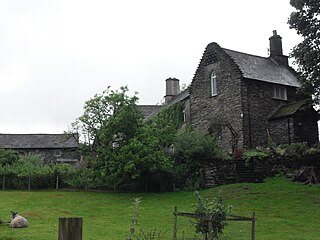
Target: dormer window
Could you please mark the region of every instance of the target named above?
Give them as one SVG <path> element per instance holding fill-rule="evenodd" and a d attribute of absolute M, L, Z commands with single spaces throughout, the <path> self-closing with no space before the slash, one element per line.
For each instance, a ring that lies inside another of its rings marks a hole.
<path fill-rule="evenodd" d="M 214 72 L 212 72 L 211 77 L 211 96 L 217 96 L 217 78 Z"/>
<path fill-rule="evenodd" d="M 274 85 L 273 90 L 273 98 L 283 100 L 287 100 L 287 90 L 285 86 Z"/>

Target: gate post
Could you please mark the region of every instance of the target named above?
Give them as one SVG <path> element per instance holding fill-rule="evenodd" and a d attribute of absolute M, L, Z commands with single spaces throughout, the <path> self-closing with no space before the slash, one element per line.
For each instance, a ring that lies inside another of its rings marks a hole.
<path fill-rule="evenodd" d="M 59 218 L 59 231 L 58 240 L 82 240 L 82 222 L 83 224 L 82 218 Z"/>

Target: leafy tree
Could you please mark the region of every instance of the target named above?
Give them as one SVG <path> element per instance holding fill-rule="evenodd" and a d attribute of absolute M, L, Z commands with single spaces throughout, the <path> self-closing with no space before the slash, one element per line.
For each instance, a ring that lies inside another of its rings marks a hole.
<path fill-rule="evenodd" d="M 303 37 L 303 41 L 296 46 L 294 48 L 291 55 L 295 58 L 295 62 L 298 66 L 298 71 L 301 80 L 303 84 L 301 90 L 309 96 L 312 94 L 314 96 L 314 100 L 319 103 L 320 101 L 320 31 L 320 1 L 316 0 L 291 0 L 290 3 L 296 10 L 292 12 L 288 21 L 290 27 L 296 30 L 298 34 Z"/>
<path fill-rule="evenodd" d="M 28 190 L 32 189 L 31 188 L 31 179 L 37 177 L 45 175 L 49 173 L 50 172 L 50 168 L 46 165 L 43 164 L 43 158 L 41 155 L 29 153 L 24 155 L 20 155 L 20 157 L 16 164 L 14 166 L 14 170 L 18 176 L 19 177 L 26 177 L 28 180 Z"/>
<path fill-rule="evenodd" d="M 59 188 L 59 178 L 60 178 L 67 175 L 68 174 L 72 171 L 72 166 L 70 164 L 64 163 L 58 163 L 50 165 L 51 171 L 54 174 L 56 178 L 56 190 L 60 189 Z"/>
<path fill-rule="evenodd" d="M 122 147 L 126 146 L 137 133 L 138 129 L 143 125 L 143 116 L 137 105 L 138 98 L 135 94 L 132 98 L 127 95 L 128 91 L 128 87 L 121 87 L 120 90 L 114 91 L 109 88 L 101 94 L 97 95 L 85 103 L 84 110 L 84 114 L 80 117 L 75 125 L 78 128 L 82 129 L 82 132 L 86 133 L 87 143 L 91 145 L 88 159 L 90 159 L 89 166 L 95 173 L 95 177 L 99 181 L 93 181 L 97 183 L 99 182 L 109 186 L 112 185 L 116 186 L 126 178 L 126 175 L 123 175 L 123 165 L 121 161 Z"/>
<path fill-rule="evenodd" d="M 86 143 L 96 149 L 98 147 L 109 147 L 115 144 L 121 144 L 134 135 L 137 128 L 142 120 L 142 115 L 136 104 L 138 100 L 138 96 L 129 97 L 127 94 L 129 90 L 127 87 L 121 87 L 120 90 L 112 91 L 109 86 L 102 94 L 97 94 L 91 99 L 85 102 L 84 110 L 84 114 L 80 117 L 77 120 L 73 125 L 73 127 L 82 131 L 84 140 L 86 138 Z"/>
<path fill-rule="evenodd" d="M 166 152 L 164 147 L 161 144 L 161 140 L 157 134 L 158 130 L 154 125 L 146 125 L 140 128 L 139 131 L 134 138 L 130 139 L 128 143 L 119 149 L 115 162 L 118 166 L 116 167 L 120 170 L 118 172 L 119 176 L 127 176 L 125 179 L 129 182 L 136 180 L 144 183 L 145 190 L 147 193 L 149 185 L 148 180 L 155 174 L 159 174 L 163 173 L 168 172 L 172 169 L 173 164 L 171 159 Z"/>
<path fill-rule="evenodd" d="M 10 174 L 12 170 L 12 166 L 19 158 L 18 152 L 11 150 L 0 149 L 0 173 L 2 176 L 2 188 L 4 191 L 5 187 L 6 175 Z"/>

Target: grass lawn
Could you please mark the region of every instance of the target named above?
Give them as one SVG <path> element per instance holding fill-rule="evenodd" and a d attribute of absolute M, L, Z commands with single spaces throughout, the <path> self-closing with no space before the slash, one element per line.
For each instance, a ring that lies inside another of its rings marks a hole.
<path fill-rule="evenodd" d="M 164 193 L 138 194 L 71 192 L 59 191 L 0 191 L 0 219 L 9 220 L 10 210 L 17 211 L 28 219 L 30 226 L 25 229 L 12 229 L 5 225 L 0 225 L 0 240 L 51 240 L 58 239 L 58 217 L 83 217 L 84 225 L 83 235 L 85 240 L 125 239 L 129 232 L 132 212 L 132 198 L 137 197 L 142 197 L 141 209 L 139 219 L 141 227 L 146 231 L 155 228 L 159 231 L 167 231 L 166 239 L 172 239 L 173 211 L 174 206 L 178 206 L 178 211 L 191 211 L 195 200 L 192 192 Z M 303 240 L 320 239 L 320 186 L 309 186 L 290 182 L 282 177 L 267 179 L 265 183 L 253 184 L 237 184 L 227 185 L 201 191 L 202 196 L 210 198 L 220 194 L 228 205 L 233 205 L 232 215 L 251 216 L 251 212 L 255 210 L 257 219 L 256 228 L 256 239 L 263 240 L 278 239 Z M 231 222 L 225 231 L 225 239 L 249 239 L 251 222 Z M 178 228 L 181 234 L 183 228 L 190 232 L 194 229 L 187 219 L 178 218 Z"/>

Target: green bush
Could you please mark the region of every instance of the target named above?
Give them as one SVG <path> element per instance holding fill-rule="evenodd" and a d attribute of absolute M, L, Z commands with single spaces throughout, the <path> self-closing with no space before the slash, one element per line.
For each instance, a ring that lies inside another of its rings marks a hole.
<path fill-rule="evenodd" d="M 205 179 L 204 181 L 203 169 L 204 165 L 208 163 L 212 163 L 219 160 L 226 160 L 230 158 L 222 149 L 218 147 L 217 143 L 214 137 L 204 132 L 200 131 L 187 129 L 187 130 L 179 132 L 176 136 L 175 142 L 173 146 L 174 171 L 173 173 L 175 181 L 178 187 L 188 190 L 194 189 L 198 189 L 204 187 Z"/>
<path fill-rule="evenodd" d="M 197 219 L 195 224 L 196 232 L 204 235 L 206 239 L 211 240 L 215 239 L 219 239 L 222 234 L 223 230 L 227 224 L 226 221 L 227 213 L 227 209 L 223 203 L 223 199 L 219 196 L 215 198 L 215 199 L 211 201 L 204 199 L 200 196 L 199 192 L 196 191 L 195 194 L 196 199 L 196 203 L 194 207 L 194 212 L 203 219 Z M 210 219 L 212 225 L 210 229 L 209 222 L 202 218 Z"/>
<path fill-rule="evenodd" d="M 258 159 L 262 159 L 266 158 L 270 156 L 270 154 L 265 151 L 261 149 L 257 149 L 253 150 L 248 150 L 244 151 L 242 156 L 244 160 Z"/>
<path fill-rule="evenodd" d="M 306 144 L 300 143 L 293 143 L 291 144 L 285 144 L 279 145 L 276 149 L 276 155 L 282 156 L 285 157 L 291 157 L 295 158 L 305 156 L 303 155 L 307 155 L 308 146 Z"/>

